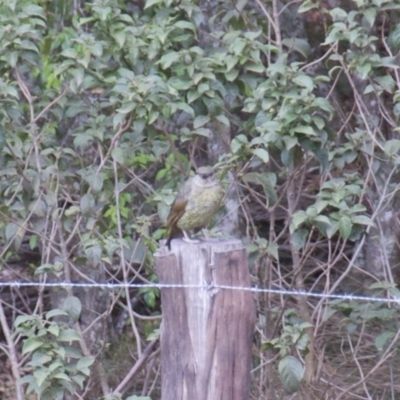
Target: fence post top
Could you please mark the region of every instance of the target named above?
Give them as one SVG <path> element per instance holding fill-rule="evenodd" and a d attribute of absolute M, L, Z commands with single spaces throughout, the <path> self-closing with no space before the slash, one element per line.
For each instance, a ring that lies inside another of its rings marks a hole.
<path fill-rule="evenodd" d="M 171 250 L 169 250 L 165 244 L 166 242 L 165 240 L 161 240 L 159 249 L 154 253 L 154 257 L 161 257 L 177 253 L 183 251 L 195 251 L 201 249 L 205 249 L 209 251 L 216 252 L 222 252 L 246 249 L 243 243 L 240 239 L 234 238 L 199 238 L 197 243 L 186 242 L 182 239 L 173 239 L 171 243 Z"/>

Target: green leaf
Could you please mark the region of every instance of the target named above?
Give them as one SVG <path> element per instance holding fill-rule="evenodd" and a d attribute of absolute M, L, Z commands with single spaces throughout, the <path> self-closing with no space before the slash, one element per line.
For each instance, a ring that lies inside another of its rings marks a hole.
<path fill-rule="evenodd" d="M 18 61 L 18 53 L 16 52 L 10 52 L 8 56 L 8 62 L 12 68 L 15 68 Z"/>
<path fill-rule="evenodd" d="M 210 87 L 208 83 L 200 83 L 197 88 L 197 90 L 200 94 L 204 94 L 205 92 L 209 91 Z"/>
<path fill-rule="evenodd" d="M 275 187 L 277 179 L 275 174 L 267 172 L 261 173 L 251 172 L 243 175 L 243 180 L 246 182 L 262 185 L 264 192 L 267 197 L 269 205 L 275 204 L 277 200 L 277 194 L 274 187 Z"/>
<path fill-rule="evenodd" d="M 391 49 L 395 51 L 400 49 L 400 24 L 397 24 L 397 25 L 392 31 L 389 36 L 388 40 L 388 44 Z"/>
<path fill-rule="evenodd" d="M 292 235 L 292 243 L 295 250 L 299 250 L 303 248 L 306 242 L 309 232 L 308 230 L 304 229 L 298 229 L 300 230 L 296 230 Z"/>
<path fill-rule="evenodd" d="M 48 273 L 56 273 L 60 272 L 63 268 L 63 264 L 60 262 L 54 262 L 56 263 L 52 264 L 47 263 L 42 265 L 35 270 L 35 275 L 39 274 Z"/>
<path fill-rule="evenodd" d="M 380 60 L 379 66 L 382 67 L 384 67 L 396 69 L 400 68 L 398 64 L 397 59 L 396 57 L 381 57 Z"/>
<path fill-rule="evenodd" d="M 7 224 L 5 232 L 6 239 L 8 243 L 11 242 L 13 243 L 13 248 L 17 251 L 18 251 L 22 243 L 22 241 L 25 235 L 25 229 L 21 226 L 15 223 L 11 222 L 12 223 Z"/>
<path fill-rule="evenodd" d="M 335 308 L 327 306 L 324 311 L 322 321 L 325 322 L 335 314 L 337 313 L 337 310 Z"/>
<path fill-rule="evenodd" d="M 339 224 L 336 222 L 332 222 L 331 225 L 326 228 L 326 234 L 328 238 L 331 238 L 335 235 L 339 228 Z"/>
<path fill-rule="evenodd" d="M 317 136 L 316 132 L 314 130 L 311 126 L 307 125 L 299 125 L 294 128 L 293 127 L 293 132 L 300 133 L 304 134 L 308 136 Z"/>
<path fill-rule="evenodd" d="M 325 126 L 325 122 L 324 119 L 321 118 L 317 116 L 313 116 L 313 121 L 315 125 L 316 125 L 318 129 L 322 130 Z"/>
<path fill-rule="evenodd" d="M 53 377 L 57 379 L 68 381 L 72 381 L 71 380 L 68 375 L 67 375 L 64 373 L 60 372 L 53 375 Z"/>
<path fill-rule="evenodd" d="M 205 115 L 198 115 L 193 122 L 193 128 L 196 129 L 197 129 L 203 126 L 209 122 L 210 121 L 210 117 Z"/>
<path fill-rule="evenodd" d="M 100 246 L 98 245 L 95 245 L 85 248 L 85 254 L 87 258 L 87 260 L 89 264 L 95 267 L 99 264 L 101 260 L 102 250 Z M 128 212 L 124 210 L 128 210 L 125 208 L 120 208 L 120 212 L 122 216 L 126 217 L 125 213 Z"/>
<path fill-rule="evenodd" d="M 67 314 L 66 312 L 60 309 L 54 309 L 44 314 L 46 315 L 46 319 L 48 320 L 54 317 L 59 316 L 66 316 Z"/>
<path fill-rule="evenodd" d="M 365 18 L 368 22 L 371 28 L 373 27 L 375 20 L 377 11 L 376 7 L 372 7 L 367 9 L 364 11 L 364 16 Z"/>
<path fill-rule="evenodd" d="M 216 116 L 215 118 L 220 122 L 225 125 L 225 126 L 230 127 L 230 122 L 226 116 L 221 114 L 221 115 Z"/>
<path fill-rule="evenodd" d="M 83 195 L 80 201 L 80 208 L 82 212 L 82 214 L 87 215 L 91 214 L 94 210 L 95 202 L 93 195 L 90 193 L 88 194 Z"/>
<path fill-rule="evenodd" d="M 180 29 L 187 29 L 193 31 L 195 34 L 196 32 L 196 28 L 193 23 L 189 22 L 191 21 L 180 20 L 173 25 L 173 26 Z"/>
<path fill-rule="evenodd" d="M 45 18 L 45 13 L 43 8 L 39 6 L 32 4 L 30 4 L 23 8 L 23 11 L 27 14 L 33 16 L 37 16 Z"/>
<path fill-rule="evenodd" d="M 282 40 L 282 44 L 287 47 L 288 47 L 290 51 L 292 49 L 296 51 L 301 54 L 305 59 L 309 56 L 310 52 L 311 49 L 309 44 L 306 40 L 297 38 L 286 38 Z"/>
<path fill-rule="evenodd" d="M 185 80 L 177 77 L 171 77 L 168 82 L 168 84 L 172 87 L 177 90 L 183 90 L 187 91 L 189 89 L 193 86 L 193 83 L 190 81 Z"/>
<path fill-rule="evenodd" d="M 239 61 L 239 57 L 235 56 L 228 55 L 225 59 L 226 67 L 226 71 L 227 73 L 231 71 Z"/>
<path fill-rule="evenodd" d="M 257 148 L 252 150 L 252 153 L 261 159 L 264 163 L 268 163 L 269 161 L 269 154 L 266 150 L 261 148 Z"/>
<path fill-rule="evenodd" d="M 334 22 L 339 21 L 346 21 L 348 15 L 346 11 L 341 8 L 337 7 L 329 11 L 329 13 L 331 16 Z"/>
<path fill-rule="evenodd" d="M 8 241 L 12 240 L 17 233 L 19 228 L 19 227 L 17 224 L 13 223 L 8 223 L 6 229 L 6 233 L 5 231 L 7 241 Z"/>
<path fill-rule="evenodd" d="M 305 75 L 298 75 L 292 79 L 293 82 L 297 84 L 297 85 L 305 88 L 310 92 L 314 89 L 314 85 L 313 81 L 309 76 Z"/>
<path fill-rule="evenodd" d="M 309 206 L 306 211 L 307 216 L 313 219 L 317 217 L 318 215 L 317 209 L 315 205 L 316 204 Z"/>
<path fill-rule="evenodd" d="M 274 258 L 275 260 L 279 260 L 279 258 L 278 245 L 274 243 L 269 243 L 267 247 L 267 254 Z"/>
<path fill-rule="evenodd" d="M 301 362 L 296 358 L 292 356 L 285 356 L 279 363 L 278 369 L 281 381 L 284 387 L 288 393 L 294 393 L 299 389 L 304 372 L 304 368 Z"/>
<path fill-rule="evenodd" d="M 261 62 L 259 63 L 249 63 L 245 65 L 245 70 L 253 72 L 262 74 L 261 73 L 265 72 L 266 69 L 262 63 Z"/>
<path fill-rule="evenodd" d="M 225 72 L 225 77 L 228 82 L 233 82 L 239 75 L 239 71 L 237 69 L 233 69 L 226 73 Z"/>
<path fill-rule="evenodd" d="M 300 210 L 298 211 L 297 211 L 292 215 L 290 227 L 290 232 L 292 233 L 300 226 L 305 222 L 308 220 L 308 216 L 304 210 Z"/>
<path fill-rule="evenodd" d="M 370 226 L 374 227 L 375 225 L 370 217 L 363 215 L 356 215 L 351 218 L 352 223 L 354 224 L 358 224 L 363 225 Z"/>
<path fill-rule="evenodd" d="M 324 223 L 330 226 L 331 224 L 331 223 L 330 219 L 326 216 L 322 215 L 318 215 L 318 216 L 314 218 L 314 221 Z"/>
<path fill-rule="evenodd" d="M 47 329 L 47 331 L 57 337 L 59 335 L 60 329 L 59 325 L 55 323 L 51 324 Z"/>
<path fill-rule="evenodd" d="M 187 100 L 190 105 L 193 101 L 194 101 L 201 97 L 201 95 L 197 90 L 193 89 L 192 89 L 187 92 Z"/>
<path fill-rule="evenodd" d="M 305 0 L 307 1 L 302 2 L 299 7 L 298 10 L 299 13 L 303 13 L 315 8 L 317 8 L 319 7 L 318 3 L 314 3 L 310 0 Z"/>
<path fill-rule="evenodd" d="M 170 67 L 171 65 L 179 60 L 181 56 L 178 52 L 170 52 L 161 57 L 161 58 L 158 62 L 164 70 Z"/>
<path fill-rule="evenodd" d="M 126 239 L 124 242 L 123 255 L 125 260 L 130 263 L 135 263 L 139 264 L 144 262 L 145 256 L 146 258 L 147 249 L 143 244 L 141 241 L 138 241 L 130 239 Z"/>
<path fill-rule="evenodd" d="M 201 136 L 208 137 L 209 139 L 210 135 L 210 130 L 206 128 L 199 128 L 195 130 L 191 133 L 196 134 Z"/>
<path fill-rule="evenodd" d="M 247 42 L 241 38 L 237 38 L 231 45 L 230 47 L 230 51 L 234 53 L 237 56 L 243 56 L 243 51 L 247 44 Z M 238 59 L 239 61 L 239 58 Z"/>
<path fill-rule="evenodd" d="M 385 76 L 376 77 L 375 76 L 374 81 L 378 83 L 381 87 L 382 89 L 391 94 L 393 93 L 396 87 L 396 83 L 394 79 L 393 79 L 391 75 L 383 75 Z"/>
<path fill-rule="evenodd" d="M 392 156 L 398 153 L 400 149 L 400 140 L 396 139 L 393 139 L 386 141 L 384 145 L 384 151 L 390 156 Z"/>
<path fill-rule="evenodd" d="M 18 378 L 18 383 L 23 384 L 28 383 L 27 393 L 29 393 L 34 389 L 32 388 L 37 388 L 37 386 L 35 378 L 34 379 L 33 375 L 28 374 L 23 377 L 19 379 Z"/>
<path fill-rule="evenodd" d="M 21 315 L 16 318 L 14 322 L 14 327 L 16 328 L 20 325 L 25 323 L 29 321 L 38 321 L 38 316 L 36 315 Z"/>
<path fill-rule="evenodd" d="M 77 322 L 81 314 L 82 308 L 81 302 L 80 302 L 79 298 L 78 298 L 74 296 L 69 296 L 71 297 L 66 298 L 63 305 L 63 309 L 65 312 L 69 317 L 72 322 Z"/>
<path fill-rule="evenodd" d="M 282 137 L 282 139 L 285 144 L 286 150 L 289 150 L 296 146 L 298 143 L 298 138 L 295 136 L 290 136 L 286 135 Z"/>
<path fill-rule="evenodd" d="M 333 109 L 331 105 L 328 100 L 327 100 L 323 98 L 319 97 L 313 100 L 313 106 L 317 107 L 331 114 L 333 113 Z"/>
<path fill-rule="evenodd" d="M 182 102 L 177 102 L 179 103 L 175 103 L 176 108 L 181 110 L 187 113 L 193 117 L 194 119 L 195 115 L 194 110 L 188 105 L 187 104 Z"/>
<path fill-rule="evenodd" d="M 231 150 L 233 154 L 236 154 L 242 149 L 243 145 L 247 144 L 247 138 L 243 135 L 239 135 L 235 137 L 234 137 L 231 142 Z M 243 136 L 245 140 L 246 141 L 241 140 L 240 136 Z"/>
<path fill-rule="evenodd" d="M 93 190 L 94 192 L 98 192 L 102 189 L 103 185 L 103 175 L 100 173 L 96 173 L 95 172 L 89 181 L 90 186 Z"/>
<path fill-rule="evenodd" d="M 162 4 L 163 2 L 163 0 L 146 0 L 144 9 L 146 9 L 151 7 L 157 4 Z"/>
<path fill-rule="evenodd" d="M 293 152 L 291 148 L 291 150 L 283 149 L 281 152 L 281 160 L 284 166 L 288 168 L 292 165 L 293 161 Z"/>
<path fill-rule="evenodd" d="M 81 339 L 80 334 L 79 336 L 78 332 L 73 329 L 66 329 L 62 331 L 61 331 L 59 336 L 57 339 L 57 341 L 67 342 L 76 341 L 80 341 Z"/>
<path fill-rule="evenodd" d="M 135 109 L 137 108 L 137 103 L 132 101 L 133 102 L 130 102 L 123 104 L 124 105 L 116 110 L 116 111 L 121 114 L 127 114 L 131 112 Z"/>
<path fill-rule="evenodd" d="M 363 94 L 367 94 L 375 91 L 375 87 L 372 85 L 367 85 L 363 92 Z"/>
<path fill-rule="evenodd" d="M 394 332 L 390 331 L 384 331 L 375 338 L 375 347 L 376 347 L 378 351 L 383 351 L 385 347 L 387 342 L 394 338 L 395 334 Z"/>
<path fill-rule="evenodd" d="M 118 45 L 121 50 L 124 46 L 126 41 L 126 33 L 123 31 L 119 31 L 111 34 L 111 35 Z"/>
<path fill-rule="evenodd" d="M 363 80 L 367 78 L 369 74 L 372 69 L 372 65 L 369 63 L 365 63 L 367 64 L 359 65 L 361 64 L 356 64 L 356 69 L 360 74 L 362 80 L 363 78 Z"/>
<path fill-rule="evenodd" d="M 25 40 L 23 40 L 20 45 L 20 49 L 22 49 L 30 51 L 34 51 L 34 52 L 39 54 L 39 48 L 38 50 L 37 46 L 30 42 Z"/>
<path fill-rule="evenodd" d="M 89 368 L 94 362 L 94 357 L 82 357 L 76 364 L 76 369 L 81 372 L 87 376 L 90 376 L 90 372 Z"/>
<path fill-rule="evenodd" d="M 112 150 L 111 155 L 112 157 L 118 164 L 123 165 L 125 164 L 125 155 L 123 149 L 117 147 Z"/>
<path fill-rule="evenodd" d="M 42 366 L 52 361 L 52 357 L 47 354 L 46 354 L 44 350 L 39 350 L 32 354 L 31 360 L 28 364 L 29 366 L 36 367 L 44 367 Z"/>
<path fill-rule="evenodd" d="M 78 58 L 78 54 L 76 50 L 77 49 L 71 48 L 66 48 L 66 49 L 62 51 L 61 55 L 68 58 L 76 59 Z"/>
<path fill-rule="evenodd" d="M 193 83 L 196 85 L 198 85 L 204 77 L 204 74 L 202 73 L 197 73 L 193 75 Z"/>
<path fill-rule="evenodd" d="M 89 367 L 94 363 L 95 359 L 94 357 L 90 356 L 86 357 L 84 357 L 79 360 L 76 365 L 76 367 L 79 371 L 81 368 L 85 368 Z"/>
<path fill-rule="evenodd" d="M 22 350 L 22 355 L 26 354 L 26 353 L 34 351 L 44 345 L 44 343 L 40 338 L 34 337 L 33 337 L 26 339 L 24 342 Z"/>
<path fill-rule="evenodd" d="M 72 376 L 72 380 L 78 385 L 80 389 L 83 389 L 84 383 L 86 379 L 86 377 L 80 374 L 75 374 L 77 375 Z M 118 398 L 114 397 L 116 398 L 112 398 L 109 400 L 118 400 L 121 398 Z M 108 400 L 108 396 L 104 398 L 104 400 Z"/>
<path fill-rule="evenodd" d="M 329 202 L 325 200 L 318 199 L 314 205 L 317 211 L 317 214 L 320 214 L 329 204 Z"/>
<path fill-rule="evenodd" d="M 38 386 L 41 387 L 48 377 L 50 375 L 50 371 L 48 370 L 43 370 L 42 369 L 34 371 L 33 375 L 35 379 Z"/>
<path fill-rule="evenodd" d="M 339 220 L 338 222 L 339 226 L 339 230 L 340 234 L 344 239 L 348 239 L 351 233 L 352 227 L 352 223 L 349 217 L 345 216 L 342 216 Z"/>

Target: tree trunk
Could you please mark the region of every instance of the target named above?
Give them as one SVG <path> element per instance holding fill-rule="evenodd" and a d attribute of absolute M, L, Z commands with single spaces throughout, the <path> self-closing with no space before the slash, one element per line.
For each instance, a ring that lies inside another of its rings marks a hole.
<path fill-rule="evenodd" d="M 252 293 L 248 291 L 214 288 L 161 288 L 163 319 L 161 338 L 162 378 L 162 400 L 245 400 L 249 398 L 252 338 L 255 324 L 255 306 Z M 156 265 L 160 283 L 165 284 L 192 285 L 226 285 L 238 287 L 250 287 L 250 277 L 248 269 L 246 252 L 240 240 L 233 239 L 216 242 L 186 243 L 181 240 L 173 240 L 171 252 L 165 246 L 156 253 Z"/>

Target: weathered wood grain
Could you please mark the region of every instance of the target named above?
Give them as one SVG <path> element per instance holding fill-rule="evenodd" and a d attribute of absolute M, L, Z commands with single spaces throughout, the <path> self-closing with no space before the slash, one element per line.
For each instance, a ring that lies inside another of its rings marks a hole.
<path fill-rule="evenodd" d="M 255 306 L 252 292 L 226 289 L 163 288 L 161 294 L 163 319 L 161 335 L 162 369 L 162 400 L 245 400 L 249 398 L 249 389 L 252 339 L 255 321 Z M 187 243 L 180 240 L 173 240 L 171 252 L 165 246 L 156 253 L 156 266 L 160 283 L 192 285 L 207 284 L 250 287 L 250 281 L 246 252 L 240 240 L 231 239 L 215 242 Z"/>

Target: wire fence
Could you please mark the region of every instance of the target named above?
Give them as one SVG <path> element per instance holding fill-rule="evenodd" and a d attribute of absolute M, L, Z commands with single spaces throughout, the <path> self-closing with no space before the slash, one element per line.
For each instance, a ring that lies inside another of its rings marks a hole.
<path fill-rule="evenodd" d="M 244 291 L 258 293 L 267 293 L 286 296 L 294 296 L 311 297 L 323 299 L 372 302 L 391 303 L 400 304 L 400 297 L 382 297 L 355 295 L 351 294 L 327 293 L 311 292 L 299 290 L 287 290 L 281 289 L 265 288 L 254 286 L 249 287 L 243 286 L 234 286 L 204 283 L 204 284 L 144 283 L 129 283 L 101 282 L 95 283 L 73 282 L 43 282 L 45 283 L 30 281 L 10 281 L 8 282 L 0 282 L 0 288 L 8 287 L 13 288 L 31 287 L 50 288 L 58 287 L 65 288 L 95 288 L 118 289 L 126 288 L 147 289 L 201 289 L 208 291 L 218 289 L 225 290 Z"/>

